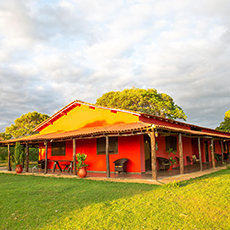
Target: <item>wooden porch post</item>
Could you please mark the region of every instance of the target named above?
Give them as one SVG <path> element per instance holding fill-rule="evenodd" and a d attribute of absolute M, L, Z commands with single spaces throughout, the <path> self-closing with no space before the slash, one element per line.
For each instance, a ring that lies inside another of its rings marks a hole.
<path fill-rule="evenodd" d="M 224 153 L 223 148 L 223 140 L 220 140 L 221 148 L 221 152 L 222 160 L 222 164 L 224 161 L 224 156 L 223 151 Z"/>
<path fill-rule="evenodd" d="M 49 142 L 45 141 L 45 173 L 44 171 L 45 175 L 47 173 L 48 165 L 48 158 L 47 160 L 48 154 L 48 143 Z"/>
<path fill-rule="evenodd" d="M 74 175 L 76 175 L 76 139 L 73 139 L 73 161 Z"/>
<path fill-rule="evenodd" d="M 26 145 L 26 172 L 29 172 L 29 146 L 27 142 Z"/>
<path fill-rule="evenodd" d="M 178 139 L 179 145 L 179 155 L 180 169 L 180 174 L 184 174 L 184 166 L 183 151 L 182 140 L 182 136 L 180 132 L 179 135 L 179 141 Z"/>
<path fill-rule="evenodd" d="M 107 178 L 111 177 L 110 176 L 110 169 L 109 154 L 109 138 L 110 137 L 106 136 L 106 163 L 107 173 L 106 171 L 107 175 Z"/>
<path fill-rule="evenodd" d="M 200 167 L 200 171 L 203 171 L 202 162 L 201 149 L 200 137 L 198 137 L 198 149 L 199 155 Z"/>
<path fill-rule="evenodd" d="M 215 163 L 214 150 L 214 141 L 212 137 L 211 140 L 211 151 L 212 163 L 214 169 L 215 167 Z"/>
<path fill-rule="evenodd" d="M 12 171 L 11 164 L 11 155 L 10 146 L 8 143 L 8 171 Z"/>
<path fill-rule="evenodd" d="M 157 180 L 157 174 L 156 159 L 156 147 L 155 132 L 153 131 L 154 132 L 149 132 L 148 134 L 150 138 L 151 142 L 151 153 L 152 163 L 151 161 L 152 165 L 152 180 Z"/>

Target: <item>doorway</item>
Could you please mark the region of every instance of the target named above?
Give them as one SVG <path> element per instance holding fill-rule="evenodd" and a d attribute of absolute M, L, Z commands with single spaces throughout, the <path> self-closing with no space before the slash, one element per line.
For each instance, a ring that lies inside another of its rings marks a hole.
<path fill-rule="evenodd" d="M 205 152 L 205 156 L 206 162 L 209 162 L 209 154 L 208 141 L 206 141 L 208 140 L 204 141 Z"/>
<path fill-rule="evenodd" d="M 146 133 L 144 136 L 144 144 L 145 160 L 145 171 L 148 171 L 152 170 L 151 163 L 151 149 L 150 142 L 150 138 Z"/>

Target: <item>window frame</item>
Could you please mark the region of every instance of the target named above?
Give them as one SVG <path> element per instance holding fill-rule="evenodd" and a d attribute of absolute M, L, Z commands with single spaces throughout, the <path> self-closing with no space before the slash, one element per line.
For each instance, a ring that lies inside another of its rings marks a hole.
<path fill-rule="evenodd" d="M 104 137 L 100 137 L 102 138 L 98 138 L 96 139 L 97 151 L 97 155 L 105 155 L 106 153 L 106 138 Z M 118 154 L 118 137 L 109 137 L 109 154 L 113 155 Z"/>
<path fill-rule="evenodd" d="M 51 156 L 66 156 L 66 143 L 64 142 L 51 142 Z"/>
<path fill-rule="evenodd" d="M 167 152 L 169 149 L 174 149 L 172 150 L 176 152 L 177 150 L 177 137 L 175 136 L 166 136 L 165 139 L 165 147 Z"/>

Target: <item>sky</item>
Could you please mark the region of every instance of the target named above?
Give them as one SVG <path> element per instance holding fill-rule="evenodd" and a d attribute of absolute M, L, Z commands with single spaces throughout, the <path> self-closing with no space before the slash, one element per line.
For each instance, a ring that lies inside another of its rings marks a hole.
<path fill-rule="evenodd" d="M 26 113 L 36 111 L 47 114 L 52 115 L 66 105 L 76 99 L 95 104 L 97 98 L 110 91 L 121 91 L 127 88 L 155 88 L 158 92 L 170 95 L 186 114 L 188 123 L 211 128 L 216 128 L 224 118 L 224 113 L 230 109 L 230 0 L 118 0 L 114 1 L 108 0 L 54 0 L 50 1 L 42 0 L 9 0 L 0 2 L 0 132 L 4 132 L 6 127 L 14 123 L 15 119 Z"/>

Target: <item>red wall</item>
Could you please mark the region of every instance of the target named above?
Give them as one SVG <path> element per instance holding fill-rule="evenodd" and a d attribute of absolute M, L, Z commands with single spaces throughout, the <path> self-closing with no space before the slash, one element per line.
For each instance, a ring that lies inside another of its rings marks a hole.
<path fill-rule="evenodd" d="M 143 135 L 137 135 L 139 136 L 122 137 L 118 137 L 118 154 L 110 154 L 110 172 L 114 172 L 114 161 L 120 158 L 128 158 L 129 160 L 127 167 L 127 172 L 138 173 L 145 172 L 145 159 L 144 144 Z M 83 153 L 87 154 L 86 162 L 89 166 L 87 171 L 106 172 L 106 155 L 97 155 L 96 139 L 85 139 L 83 140 L 77 140 L 76 145 L 76 153 Z M 186 156 L 190 156 L 190 158 L 194 154 L 199 158 L 197 137 L 193 139 L 186 137 L 182 137 L 184 160 L 184 166 L 188 165 L 187 161 Z M 48 159 L 53 160 L 73 160 L 73 154 L 72 141 L 66 141 L 66 156 L 51 156 L 51 143 L 48 143 Z M 158 145 L 158 149 L 156 152 L 157 157 L 169 158 L 165 145 L 165 137 L 160 135 L 155 139 Z M 206 162 L 205 153 L 205 148 L 204 141 L 208 140 L 209 162 L 211 162 L 211 151 L 210 147 L 211 141 L 208 139 L 201 139 L 201 146 L 202 162 Z M 39 146 L 39 159 L 45 159 L 45 147 L 42 143 Z M 221 154 L 221 147 L 219 141 L 215 140 L 215 153 Z M 176 136 L 177 140 L 177 148 L 176 155 L 172 154 L 172 158 L 179 157 L 179 153 L 178 136 Z M 48 168 L 52 170 L 53 162 L 48 162 Z M 179 167 L 179 164 L 172 166 L 175 167 Z M 159 169 L 158 161 L 157 163 L 157 169 Z M 62 161 L 61 164 L 65 164 Z M 66 166 L 62 166 L 63 169 Z"/>
<path fill-rule="evenodd" d="M 140 140 L 142 140 L 141 136 L 131 136 L 129 137 L 118 137 L 118 154 L 109 154 L 110 162 L 110 171 L 114 173 L 114 165 L 113 161 L 122 158 L 128 158 L 129 160 L 127 166 L 127 171 L 132 172 L 141 173 L 141 166 L 140 162 L 141 158 L 140 149 Z M 87 154 L 87 158 L 85 163 L 89 164 L 88 171 L 106 172 L 106 155 L 97 155 L 96 139 L 85 139 L 83 140 L 77 140 L 76 145 L 76 153 L 83 153 Z M 51 146 L 49 142 L 48 146 L 48 159 L 53 160 L 73 160 L 73 154 L 72 141 L 66 141 L 66 156 L 51 156 Z M 45 145 L 40 144 L 39 159 L 44 159 L 45 155 L 42 156 L 42 147 L 44 152 Z M 49 162 L 48 167 L 50 170 L 52 167 L 54 162 Z M 61 167 L 64 168 L 64 166 Z"/>
<path fill-rule="evenodd" d="M 191 139 L 186 137 L 182 137 L 182 143 L 184 158 L 184 164 L 185 166 L 189 164 L 188 163 L 186 157 L 186 156 L 190 156 L 190 159 L 194 153 L 193 152 L 193 147 L 191 141 Z M 156 157 L 161 157 L 169 159 L 169 155 L 166 151 L 165 137 L 160 135 L 156 138 L 156 141 L 158 145 L 158 149 L 156 152 Z M 173 154 L 170 155 L 172 156 L 174 160 L 176 156 L 177 157 L 179 158 L 179 151 L 178 136 L 176 136 L 177 140 L 177 150 L 175 155 Z M 173 165 L 173 167 L 179 167 L 179 164 L 175 164 L 177 165 Z M 157 161 L 157 169 L 159 169 L 159 166 Z"/>

